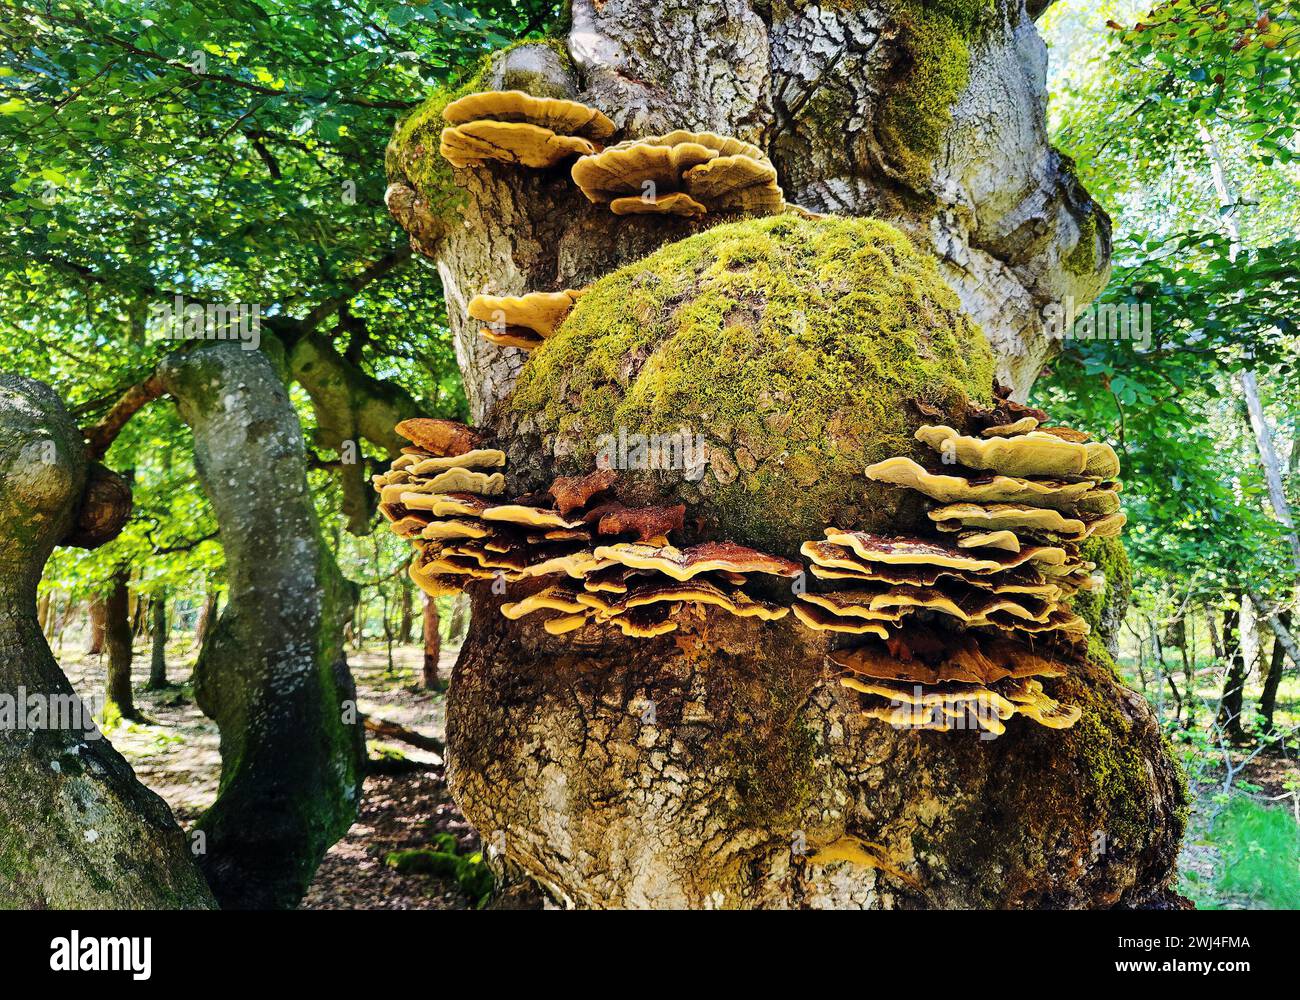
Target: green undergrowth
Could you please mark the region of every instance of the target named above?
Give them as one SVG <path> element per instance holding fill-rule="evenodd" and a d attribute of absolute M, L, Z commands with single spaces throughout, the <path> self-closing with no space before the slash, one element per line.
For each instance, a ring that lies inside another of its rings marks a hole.
<path fill-rule="evenodd" d="M 476 906 L 481 907 L 489 900 L 495 885 L 494 876 L 484 860 L 481 851 L 466 855 L 459 853 L 458 842 L 453 835 L 446 833 L 433 834 L 431 847 L 393 851 L 386 854 L 385 863 L 388 867 L 405 874 L 423 874 L 454 880 L 463 892 Z"/>
<path fill-rule="evenodd" d="M 1236 908 L 1246 904 L 1253 908 L 1300 910 L 1300 826 L 1289 808 L 1263 805 L 1244 795 L 1233 797 L 1213 823 L 1211 837 L 1220 854 L 1212 878 L 1207 879 L 1190 872 L 1185 874 L 1182 888 L 1204 909 Z"/>

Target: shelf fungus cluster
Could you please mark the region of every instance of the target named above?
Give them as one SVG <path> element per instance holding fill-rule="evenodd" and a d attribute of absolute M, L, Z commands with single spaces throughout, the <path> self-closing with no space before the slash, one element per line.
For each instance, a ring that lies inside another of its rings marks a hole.
<path fill-rule="evenodd" d="M 490 342 L 502 346 L 511 346 L 531 351 L 553 335 L 583 293 L 583 290 L 565 290 L 557 292 L 533 292 L 519 297 L 478 295 L 471 300 L 467 310 L 470 317 L 484 324 L 480 329 L 481 335 Z"/>
<path fill-rule="evenodd" d="M 798 597 L 793 612 L 808 628 L 863 637 L 861 646 L 830 655 L 843 672 L 841 684 L 863 695 L 863 712 L 897 725 L 940 730 L 976 726 L 996 735 L 1013 714 L 1023 714 L 1050 728 L 1066 728 L 1079 719 L 1079 709 L 1057 703 L 1047 694 L 1042 681 L 1064 674 L 1063 664 L 1078 658 L 1089 627 L 1066 603 L 1075 592 L 1097 585 L 1079 547 L 1088 538 L 1118 535 L 1126 518 L 1119 510 L 1118 460 L 1112 449 L 1070 429 L 1045 427 L 1046 414 L 1004 401 L 994 410 L 974 415 L 981 431 L 967 436 L 945 425 L 923 425 L 915 436 L 936 453 L 931 468 L 905 457 L 890 458 L 866 469 L 869 478 L 919 491 L 930 501 L 926 537 L 892 537 L 829 527 L 824 539 L 803 544 L 820 591 Z"/>
<path fill-rule="evenodd" d="M 676 630 L 687 607 L 716 607 L 739 617 L 770 621 L 785 617 L 790 609 L 750 595 L 745 588 L 752 573 L 794 578 L 803 570 L 801 564 L 729 542 L 707 542 L 679 549 L 668 538 L 683 531 L 684 505 L 627 507 L 616 496 L 617 472 L 602 469 L 582 477 L 559 477 L 543 492 L 504 500 L 503 452 L 481 446 L 471 431 L 449 434 L 446 421 L 419 419 L 399 423 L 397 431 L 412 442 L 386 473 L 375 477 L 382 512 L 396 533 L 411 540 L 417 550 L 410 571 L 413 580 L 429 595 L 453 594 L 478 579 L 519 585 L 500 609 L 511 620 L 544 613 L 543 629 L 556 636 L 591 625 L 615 628 L 625 636 L 652 637 Z"/>
<path fill-rule="evenodd" d="M 441 134 L 440 153 L 455 166 L 463 167 L 496 161 L 537 169 L 550 168 L 568 159 L 600 152 L 601 142 L 615 134 L 615 125 L 600 111 L 570 100 L 535 97 L 521 91 L 487 91 L 468 95 L 448 104 L 442 115 L 448 124 Z"/>
<path fill-rule="evenodd" d="M 573 180 L 592 203 L 607 204 L 615 214 L 667 214 L 694 217 L 720 212 L 741 212 L 749 214 L 776 214 L 786 207 L 774 166 L 758 147 L 731 137 L 677 130 L 665 135 L 624 141 L 577 160 L 572 169 Z"/>

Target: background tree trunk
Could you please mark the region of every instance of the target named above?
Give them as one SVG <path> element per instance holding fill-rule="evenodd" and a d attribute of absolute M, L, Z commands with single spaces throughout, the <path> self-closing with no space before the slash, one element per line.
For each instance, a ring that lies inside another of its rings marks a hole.
<path fill-rule="evenodd" d="M 280 377 L 264 352 L 246 351 L 234 342 L 204 342 L 169 355 L 158 372 L 194 434 L 196 468 L 216 514 L 229 582 L 229 600 L 195 664 L 196 694 L 201 708 L 220 725 L 223 763 L 219 798 L 197 824 L 208 840 L 200 863 L 223 908 L 296 906 L 326 849 L 350 827 L 358 804 L 364 758 L 363 732 L 355 708 L 355 691 L 341 646 L 342 626 L 356 589 L 342 577 L 320 532 L 305 474 L 305 453 L 299 421 Z"/>
<path fill-rule="evenodd" d="M 412 642 L 414 623 L 414 612 L 413 585 L 405 574 L 399 577 L 399 587 L 400 615 L 397 639 L 399 644 L 408 645 Z"/>
<path fill-rule="evenodd" d="M 201 647 L 210 629 L 217 612 L 219 596 L 215 586 L 209 586 L 195 627 L 195 644 Z"/>
<path fill-rule="evenodd" d="M 1170 886 L 1182 827 L 1183 793 L 1148 706 L 1095 661 L 1060 682 L 1059 697 L 1083 705 L 1087 722 L 1063 733 L 1023 729 L 990 743 L 867 723 L 825 668 L 826 645 L 787 621 L 757 624 L 707 612 L 676 637 L 631 642 L 615 636 L 591 645 L 550 637 L 529 620 L 506 621 L 494 596 L 478 594 L 448 701 L 448 777 L 458 804 L 487 840 L 566 904 L 585 906 L 1176 906 Z M 546 46 L 521 46 L 495 58 L 482 89 L 523 89 L 542 96 L 574 97 L 606 112 L 628 139 L 683 128 L 730 135 L 760 145 L 775 163 L 787 200 L 808 210 L 877 217 L 898 226 L 929 252 L 992 343 L 1000 374 L 1022 400 L 1054 348 L 1041 311 L 1070 297 L 1081 308 L 1103 288 L 1109 273 L 1110 222 L 1045 139 L 1043 45 L 1021 3 L 997 2 L 973 26 L 958 6 L 884 2 L 836 5 L 737 0 L 575 0 L 567 57 Z M 463 197 L 451 222 L 435 217 L 414 169 L 432 150 L 398 144 L 390 150 L 387 204 L 418 250 L 437 261 L 472 414 L 515 459 L 526 450 L 501 401 L 513 386 L 526 355 L 487 343 L 466 313 L 472 296 L 575 288 L 717 221 L 614 214 L 588 204 L 564 170 L 532 171 L 492 163 L 454 172 Z M 833 844 L 848 833 L 883 846 L 903 874 L 813 864 L 804 848 Z M 937 50 L 954 63 L 940 91 L 929 68 Z M 900 136 L 899 121 L 921 116 L 922 136 Z"/>
<path fill-rule="evenodd" d="M 469 626 L 470 602 L 468 596 L 464 594 L 459 594 L 454 597 L 449 621 L 448 636 L 449 645 L 456 646 L 462 644 Z"/>
<path fill-rule="evenodd" d="M 439 627 L 440 621 L 435 600 L 427 595 L 424 598 L 423 623 L 423 658 L 422 679 L 425 690 L 437 690 L 439 686 L 438 666 L 441 647 Z"/>
<path fill-rule="evenodd" d="M 166 687 L 168 683 L 166 673 L 166 645 L 169 633 L 167 613 L 166 595 L 164 593 L 156 596 L 152 603 L 152 636 L 150 673 L 147 687 L 152 691 Z"/>
<path fill-rule="evenodd" d="M 1241 642 L 1240 629 L 1241 612 L 1239 603 L 1234 607 L 1227 607 L 1223 613 L 1222 644 L 1228 667 L 1225 676 L 1218 717 L 1218 721 L 1226 737 L 1231 740 L 1243 739 L 1242 715 L 1244 703 L 1244 687 L 1247 674 L 1246 662 Z"/>
<path fill-rule="evenodd" d="M 88 608 L 88 630 L 85 651 L 86 656 L 99 656 L 102 652 L 105 627 L 105 615 L 104 598 L 95 596 L 90 602 Z"/>
<path fill-rule="evenodd" d="M 134 632 L 130 621 L 128 571 L 121 569 L 114 575 L 111 589 L 105 601 L 105 644 L 108 655 L 106 709 L 114 709 L 123 719 L 136 719 L 137 713 L 134 705 L 131 674 Z"/>
<path fill-rule="evenodd" d="M 1266 730 L 1271 731 L 1273 727 L 1277 693 L 1285 666 L 1287 654 L 1281 639 L 1274 638 L 1269 668 L 1263 685 L 1259 703 L 1259 711 L 1265 722 Z M 1289 611 L 1280 613 L 1278 617 L 1285 629 L 1290 630 L 1293 615 Z"/>
<path fill-rule="evenodd" d="M 140 783 L 124 759 L 85 717 L 35 730 L 0 729 L 0 780 L 6 791 L 0 803 L 0 908 L 183 908 L 212 906 L 213 900 L 191 856 L 184 836 L 163 800 Z M 57 396 L 40 382 L 0 373 L 0 587 L 0 692 L 15 698 L 20 688 L 33 695 L 75 703 L 76 695 L 54 659 L 36 623 L 36 588 L 44 565 L 56 544 L 69 534 L 87 477 L 82 436 Z"/>

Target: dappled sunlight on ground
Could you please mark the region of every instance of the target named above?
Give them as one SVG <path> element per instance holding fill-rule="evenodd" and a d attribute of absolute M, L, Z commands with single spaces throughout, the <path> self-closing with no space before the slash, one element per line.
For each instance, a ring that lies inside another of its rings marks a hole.
<path fill-rule="evenodd" d="M 477 851 L 478 837 L 453 806 L 437 755 L 395 742 L 371 740 L 367 740 L 371 759 L 384 758 L 367 780 L 361 814 L 346 836 L 329 851 L 302 906 L 309 909 L 457 909 L 471 906 L 454 879 L 393 871 L 384 862 L 389 851 L 426 847 L 437 832 L 455 835 L 460 853 Z M 187 638 L 168 645 L 168 676 L 173 685 L 158 691 L 146 691 L 150 651 L 147 636 L 136 641 L 133 673 L 136 707 L 143 718 L 137 722 L 121 721 L 106 733 L 116 748 L 127 758 L 142 781 L 166 800 L 182 825 L 189 828 L 216 798 L 220 772 L 219 731 L 195 704 L 190 676 L 196 651 Z M 393 648 L 391 670 L 385 646 L 368 644 L 363 650 L 347 649 L 361 711 L 438 739 L 444 737 L 445 693 L 425 691 L 421 685 L 422 648 L 413 645 Z M 81 697 L 101 707 L 107 666 L 105 658 L 84 655 L 82 637 L 70 634 L 54 653 Z M 458 650 L 443 649 L 438 678 L 445 689 Z"/>

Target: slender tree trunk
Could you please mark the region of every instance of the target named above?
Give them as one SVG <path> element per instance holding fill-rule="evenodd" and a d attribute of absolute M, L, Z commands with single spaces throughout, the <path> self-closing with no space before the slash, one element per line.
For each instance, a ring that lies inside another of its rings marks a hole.
<path fill-rule="evenodd" d="M 130 618 L 133 638 L 143 637 L 147 631 L 149 616 L 150 600 L 142 595 L 138 596 L 133 595 L 130 607 Z"/>
<path fill-rule="evenodd" d="M 1240 604 L 1224 609 L 1222 640 L 1229 665 L 1225 677 L 1218 719 L 1219 724 L 1227 738 L 1235 741 L 1244 739 L 1244 730 L 1242 724 L 1242 715 L 1244 703 L 1244 687 L 1246 679 L 1246 663 L 1240 641 Z"/>
<path fill-rule="evenodd" d="M 166 597 L 165 593 L 160 593 L 152 601 L 152 640 L 150 674 L 147 686 L 151 691 L 166 687 L 168 683 L 166 673 L 166 645 L 169 633 Z"/>
<path fill-rule="evenodd" d="M 86 656 L 96 656 L 101 655 L 103 647 L 106 621 L 104 599 L 100 597 L 94 597 L 88 605 L 88 630 L 85 651 Z"/>
<path fill-rule="evenodd" d="M 51 592 L 47 591 L 39 597 L 37 607 L 37 614 L 38 624 L 43 633 L 48 633 L 48 628 L 50 623 L 51 611 Z"/>
<path fill-rule="evenodd" d="M 210 585 L 206 593 L 203 605 L 198 616 L 195 631 L 195 644 L 201 647 L 209 631 L 217 613 L 219 596 L 215 587 Z"/>
<path fill-rule="evenodd" d="M 60 606 L 59 595 L 55 594 L 51 606 L 48 621 L 45 629 L 46 641 L 53 646 L 56 642 L 60 645 L 62 644 L 62 634 L 72 608 L 73 602 L 70 596 Z"/>
<path fill-rule="evenodd" d="M 68 537 L 88 479 L 83 437 L 58 397 L 40 382 L 0 373 L 0 694 L 63 700 L 82 710 L 46 727 L 20 731 L 6 725 L 0 732 L 0 909 L 167 908 L 211 907 L 214 902 L 193 860 L 186 839 L 163 800 L 139 782 L 124 759 L 98 731 L 55 660 L 36 622 L 36 591 L 41 572 L 54 547 Z M 48 463 L 33 462 L 32 455 L 49 454 Z"/>
<path fill-rule="evenodd" d="M 225 555 L 229 592 L 227 605 L 205 642 L 194 670 L 199 705 L 221 729 L 222 771 L 219 798 L 196 824 L 207 840 L 200 863 L 220 903 L 227 908 L 294 907 L 306 890 L 325 851 L 351 826 L 359 800 L 364 762 L 364 736 L 340 637 L 356 588 L 343 578 L 322 536 L 305 473 L 306 455 L 299 421 L 281 377 L 264 352 L 243 350 L 233 342 L 202 342 L 174 352 L 161 364 L 158 374 L 194 435 L 196 469 L 213 506 Z"/>
<path fill-rule="evenodd" d="M 408 645 L 412 642 L 414 623 L 414 614 L 413 585 L 404 574 L 400 579 L 399 587 L 400 601 L 400 616 L 397 640 L 399 644 Z"/>
<path fill-rule="evenodd" d="M 1286 659 L 1286 650 L 1282 641 L 1275 637 L 1268 672 L 1264 682 L 1259 703 L 1259 710 L 1265 721 L 1266 729 L 1270 731 L 1274 728 L 1274 718 L 1277 692 L 1284 671 Z M 1279 615 L 1282 625 L 1289 631 L 1293 615 L 1288 611 Z"/>
<path fill-rule="evenodd" d="M 427 595 L 424 598 L 423 623 L 423 685 L 426 690 L 437 690 L 439 686 L 438 668 L 441 645 L 439 628 L 440 620 L 435 600 Z"/>
<path fill-rule="evenodd" d="M 113 578 L 112 587 L 105 601 L 105 644 L 108 655 L 108 665 L 106 701 L 122 718 L 131 719 L 138 718 L 134 704 L 131 673 L 133 654 L 133 631 L 130 619 L 129 572 L 120 569 Z"/>

